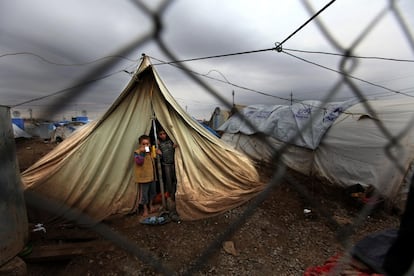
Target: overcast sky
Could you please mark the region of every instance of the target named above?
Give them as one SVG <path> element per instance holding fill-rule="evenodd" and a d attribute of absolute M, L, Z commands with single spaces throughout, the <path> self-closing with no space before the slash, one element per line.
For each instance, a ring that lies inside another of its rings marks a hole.
<path fill-rule="evenodd" d="M 0 105 L 14 106 L 27 118 L 29 108 L 36 115 L 45 110 L 53 110 L 55 118 L 60 118 L 81 115 L 84 109 L 92 119 L 102 114 L 119 95 L 132 77 L 122 70 L 130 72 L 136 69 L 142 52 L 153 58 L 153 64 L 159 64 L 158 60 L 171 61 L 155 40 L 146 38 L 154 31 L 154 23 L 141 7 L 132 1 L 73 0 L 69 1 L 47 0 L 13 0 L 0 2 Z M 162 27 L 161 38 L 170 52 L 180 60 L 267 49 L 284 40 L 312 16 L 302 1 L 200 0 L 177 0 L 170 3 L 161 16 Z M 329 33 L 330 39 L 323 33 L 314 20 L 282 44 L 284 51 L 312 62 L 338 71 L 342 57 L 333 55 L 297 52 L 290 50 L 313 51 L 342 54 L 343 49 L 353 48 L 352 54 L 363 57 L 378 57 L 409 60 L 414 60 L 413 38 L 414 34 L 414 0 L 397 1 L 398 17 L 389 9 L 373 26 L 368 33 L 363 33 L 390 1 L 370 0 L 337 0 L 317 17 Z M 235 104 L 289 104 L 291 93 L 294 100 L 323 99 L 341 78 L 339 74 L 295 58 L 283 52 L 264 51 L 255 53 L 187 62 L 183 64 L 198 73 L 212 78 L 200 77 L 227 101 L 232 102 L 232 91 L 235 91 Z M 414 63 L 365 58 L 348 61 L 346 67 L 352 76 L 385 87 L 390 90 L 354 80 L 366 97 L 373 95 L 381 98 L 398 95 L 395 91 L 414 96 Z M 155 65 L 170 92 L 182 107 L 197 119 L 209 119 L 214 108 L 223 105 L 219 100 L 190 79 L 173 65 Z M 349 87 L 342 85 L 335 95 L 334 100 L 344 100 L 355 96 Z M 328 1 L 309 1 L 315 11 L 320 10 Z M 142 1 L 153 11 L 157 10 L 161 1 Z M 409 34 L 405 33 L 400 19 L 402 19 Z M 124 58 L 108 58 L 121 53 Z M 21 103 L 35 99 L 41 99 L 25 104 Z M 61 96 L 69 96 L 62 103 Z M 89 85 L 80 85 L 91 81 L 96 80 Z"/>

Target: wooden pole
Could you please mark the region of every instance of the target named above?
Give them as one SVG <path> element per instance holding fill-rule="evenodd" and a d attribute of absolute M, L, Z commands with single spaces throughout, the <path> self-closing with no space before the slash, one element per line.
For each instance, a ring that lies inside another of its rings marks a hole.
<path fill-rule="evenodd" d="M 23 193 L 23 187 L 20 178 L 20 173 L 18 164 L 16 160 L 16 150 L 10 114 L 10 108 L 6 106 L 0 106 L 0 142 L 0 156 L 1 160 L 0 173 L 0 236 L 0 267 L 18 254 L 23 249 L 28 238 L 28 222 L 26 208 Z"/>
<path fill-rule="evenodd" d="M 156 160 L 159 178 L 160 187 L 160 191 L 162 196 L 162 205 L 164 211 L 166 208 L 166 204 L 164 188 L 163 176 L 162 171 L 161 162 L 160 158 L 158 154 L 156 154 Z M 155 115 L 152 121 L 154 136 L 154 137 L 156 152 L 158 149 L 158 140 L 157 133 L 156 120 Z"/>

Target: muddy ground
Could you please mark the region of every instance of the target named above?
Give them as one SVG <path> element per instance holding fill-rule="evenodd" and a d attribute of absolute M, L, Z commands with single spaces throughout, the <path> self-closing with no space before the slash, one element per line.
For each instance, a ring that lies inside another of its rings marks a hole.
<path fill-rule="evenodd" d="M 80 249 L 86 242 L 95 242 L 101 246 L 95 247 L 95 252 L 81 254 L 61 260 L 53 259 L 42 261 L 26 261 L 29 275 L 156 275 L 160 274 L 199 275 L 303 275 L 306 268 L 322 264 L 333 255 L 344 252 L 344 246 L 351 246 L 362 238 L 369 234 L 386 229 L 398 227 L 399 217 L 381 206 L 369 215 L 364 217 L 362 225 L 354 225 L 353 221 L 361 210 L 354 200 L 350 200 L 344 190 L 324 185 L 315 180 L 290 172 L 288 177 L 294 177 L 296 183 L 302 188 L 298 189 L 284 180 L 268 191 L 264 200 L 255 207 L 255 200 L 216 217 L 204 220 L 172 222 L 155 226 L 141 224 L 137 215 L 130 215 L 103 223 L 109 228 L 106 235 L 98 234 L 92 229 L 82 228 L 70 224 L 45 225 L 46 232 L 31 232 L 31 243 L 34 249 L 43 245 L 70 244 L 78 243 Z M 16 141 L 16 147 L 20 170 L 24 170 L 56 145 L 36 139 Z M 261 171 L 265 180 L 272 175 L 267 171 Z M 345 234 L 350 232 L 349 243 L 344 243 Z M 118 247 L 122 242 L 128 249 Z M 303 213 L 305 209 L 311 210 L 308 214 Z M 30 227 L 39 222 L 31 221 Z M 241 219 L 246 211 L 250 214 Z M 72 239 L 66 233 L 72 233 Z"/>

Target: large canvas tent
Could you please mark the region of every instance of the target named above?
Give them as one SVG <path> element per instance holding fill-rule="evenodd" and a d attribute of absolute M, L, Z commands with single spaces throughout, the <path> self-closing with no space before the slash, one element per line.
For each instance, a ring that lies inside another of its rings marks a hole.
<path fill-rule="evenodd" d="M 281 159 L 288 167 L 303 174 L 315 176 L 325 180 L 329 183 L 346 187 L 359 184 L 365 187 L 374 187 L 378 192 L 392 203 L 399 206 L 404 200 L 412 171 L 414 156 L 414 129 L 413 125 L 414 107 L 414 100 L 406 98 L 390 100 L 370 100 L 365 102 L 323 105 L 319 102 L 313 101 L 300 103 L 289 106 L 254 106 L 241 111 L 247 119 L 253 114 L 254 125 L 259 127 L 260 133 L 245 126 L 240 118 L 232 117 L 218 129 L 225 132 L 221 138 L 237 149 L 244 152 L 254 160 L 270 164 L 272 160 L 272 154 L 282 149 L 284 150 Z M 277 116 L 277 111 L 282 109 L 283 116 Z M 309 112 L 302 111 L 307 108 Z M 337 107 L 341 107 L 338 113 Z"/>
<path fill-rule="evenodd" d="M 114 215 L 129 213 L 135 208 L 138 190 L 133 180 L 133 152 L 138 144 L 138 137 L 143 134 L 149 134 L 152 125 L 152 121 L 155 117 L 167 133 L 179 146 L 176 151 L 175 159 L 177 178 L 176 209 L 183 220 L 193 220 L 215 215 L 247 202 L 265 187 L 259 180 L 259 176 L 250 159 L 213 135 L 185 112 L 176 102 L 167 90 L 148 58 L 144 55 L 143 60 L 136 73 L 119 97 L 104 115 L 100 119 L 88 124 L 63 142 L 32 166 L 22 173 L 22 177 L 26 192 L 30 191 L 60 203 L 62 207 L 53 211 L 56 218 L 64 215 L 65 206 L 71 207 L 86 214 L 99 221 Z"/>

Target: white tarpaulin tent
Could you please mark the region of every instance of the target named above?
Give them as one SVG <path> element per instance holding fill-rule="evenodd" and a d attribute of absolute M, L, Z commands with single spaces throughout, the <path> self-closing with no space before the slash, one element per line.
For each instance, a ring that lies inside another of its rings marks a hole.
<path fill-rule="evenodd" d="M 13 122 L 12 124 L 14 136 L 14 138 L 31 138 L 32 136 L 15 124 Z"/>
<path fill-rule="evenodd" d="M 406 181 L 412 172 L 411 167 L 414 156 L 414 129 L 413 125 L 414 107 L 414 100 L 406 98 L 391 100 L 371 100 L 364 103 L 355 104 L 348 108 L 335 119 L 330 126 L 324 129 L 322 133 L 315 133 L 314 124 L 320 124 L 323 118 L 319 117 L 311 118 L 310 127 L 288 146 L 280 159 L 289 167 L 304 174 L 317 176 L 327 180 L 331 183 L 345 187 L 360 184 L 365 187 L 373 186 L 385 197 L 395 203 L 403 199 L 406 192 Z M 267 163 L 272 162 L 272 153 L 286 146 L 286 140 L 282 141 L 279 137 L 257 134 L 259 133 L 227 131 L 224 124 L 220 129 L 226 133 L 221 138 L 236 148 L 243 151 L 253 159 Z M 295 146 L 295 141 L 317 141 L 311 137 L 318 137 L 320 141 L 312 147 L 306 148 L 303 143 Z M 266 116 L 261 123 L 255 122 L 258 126 L 266 121 L 270 124 L 260 129 L 272 129 L 272 125 L 282 125 L 269 121 L 270 116 Z M 239 119 L 230 118 L 228 125 L 234 125 Z M 366 105 L 370 106 L 375 114 L 371 114 L 367 110 Z M 290 133 L 290 137 L 294 137 L 296 133 Z M 272 110 L 271 106 L 264 110 Z M 394 138 L 397 143 L 391 143 Z M 314 131 L 309 134 L 309 130 Z"/>
<path fill-rule="evenodd" d="M 241 116 L 234 116 L 218 128 L 219 131 L 223 131 L 227 133 L 242 133 L 247 135 L 251 135 L 260 132 L 266 135 L 277 139 L 283 142 L 288 142 L 298 146 L 314 149 L 318 146 L 321 138 L 325 132 L 342 112 L 352 105 L 353 101 L 326 104 L 322 106 L 321 101 L 304 101 L 301 103 L 296 103 L 290 106 L 282 105 L 251 105 L 244 108 L 240 111 Z M 304 127 L 310 122 L 309 127 Z"/>
<path fill-rule="evenodd" d="M 213 135 L 192 118 L 180 107 L 169 93 L 147 57 L 144 57 L 139 69 L 125 89 L 108 111 L 99 119 L 86 125 L 64 141 L 51 152 L 21 174 L 27 191 L 31 191 L 60 202 L 64 206 L 72 207 L 89 215 L 98 221 L 111 216 L 130 212 L 135 208 L 138 190 L 133 180 L 133 153 L 138 144 L 138 136 L 149 133 L 154 116 L 170 136 L 179 146 L 176 151 L 175 159 L 177 178 L 177 190 L 176 199 L 177 211 L 182 219 L 193 220 L 216 215 L 248 201 L 264 188 L 264 184 L 260 183 L 258 174 L 250 159 Z M 62 215 L 63 210 L 53 210 L 57 216 Z"/>

